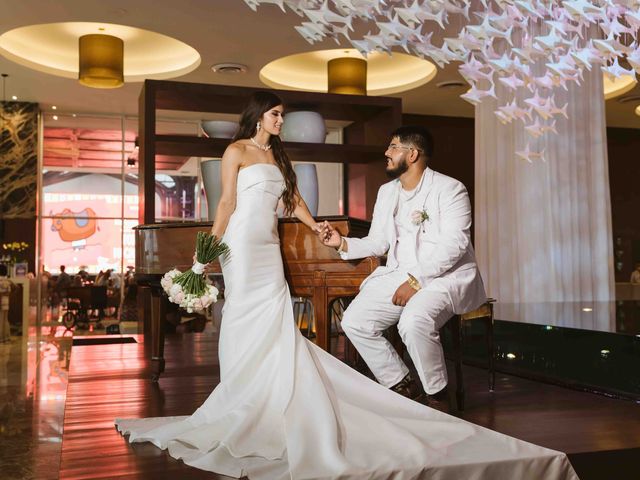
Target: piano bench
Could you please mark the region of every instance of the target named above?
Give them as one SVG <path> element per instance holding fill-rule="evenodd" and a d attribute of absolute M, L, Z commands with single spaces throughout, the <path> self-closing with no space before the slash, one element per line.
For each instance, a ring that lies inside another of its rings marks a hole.
<path fill-rule="evenodd" d="M 462 368 L 462 362 L 464 346 L 464 333 L 463 322 L 473 320 L 480 320 L 485 323 L 486 333 L 486 340 L 488 359 L 488 388 L 490 392 L 494 392 L 495 382 L 495 376 L 494 361 L 495 357 L 494 338 L 494 325 L 493 304 L 496 299 L 489 298 L 486 303 L 473 311 L 462 314 L 455 314 L 445 325 L 449 325 L 452 341 L 452 357 L 455 366 L 456 388 L 456 402 L 458 411 L 464 411 L 465 393 Z"/>

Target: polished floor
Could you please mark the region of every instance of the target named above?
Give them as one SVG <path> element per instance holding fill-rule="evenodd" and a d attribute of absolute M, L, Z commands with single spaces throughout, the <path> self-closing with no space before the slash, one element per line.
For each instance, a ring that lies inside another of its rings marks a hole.
<path fill-rule="evenodd" d="M 0 479 L 36 479 L 40 480 L 57 479 L 61 452 L 64 415 L 72 337 L 62 335 L 64 329 L 52 329 L 47 327 L 23 340 L 21 337 L 12 337 L 12 342 L 0 344 L 0 473 Z"/>
<path fill-rule="evenodd" d="M 148 355 L 142 337 L 132 335 L 138 342 L 132 343 L 73 346 L 69 331 L 54 326 L 44 328 L 24 341 L 16 337 L 11 344 L 0 345 L 1 410 L 0 479 L 163 479 L 224 478 L 185 466 L 151 445 L 142 444 L 130 445 L 113 427 L 114 417 L 164 416 L 189 414 L 200 405 L 218 381 L 217 334 L 210 329 L 200 334 L 168 335 L 166 348 L 167 370 L 157 385 L 149 382 Z M 640 404 L 577 391 L 498 373 L 495 393 L 486 390 L 486 372 L 469 366 L 464 372 L 467 391 L 467 408 L 462 417 L 470 421 L 537 444 L 567 452 L 582 479 L 613 478 L 637 478 L 637 460 L 640 456 Z"/>

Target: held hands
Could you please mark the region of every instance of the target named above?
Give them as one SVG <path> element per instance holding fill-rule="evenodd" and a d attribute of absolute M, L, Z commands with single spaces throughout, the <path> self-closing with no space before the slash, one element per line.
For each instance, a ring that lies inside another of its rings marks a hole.
<path fill-rule="evenodd" d="M 342 244 L 342 237 L 339 232 L 335 229 L 326 221 L 322 223 L 316 223 L 313 229 L 318 235 L 320 241 L 326 246 L 336 248 L 340 247 Z M 395 305 L 404 307 L 408 302 L 417 292 L 417 290 L 411 286 L 408 281 L 406 281 L 398 287 L 392 298 L 392 303 Z"/>
<path fill-rule="evenodd" d="M 340 233 L 336 230 L 325 220 L 322 224 L 317 224 L 320 228 L 317 232 L 320 240 L 324 245 L 330 247 L 337 248 L 341 245 L 342 239 Z"/>
<path fill-rule="evenodd" d="M 392 298 L 392 303 L 395 305 L 404 307 L 407 303 L 417 291 L 409 285 L 408 280 L 398 287 Z"/>

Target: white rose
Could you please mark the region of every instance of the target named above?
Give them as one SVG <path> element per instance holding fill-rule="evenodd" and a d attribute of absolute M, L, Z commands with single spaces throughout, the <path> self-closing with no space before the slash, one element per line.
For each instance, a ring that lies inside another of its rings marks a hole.
<path fill-rule="evenodd" d="M 173 280 L 169 277 L 163 277 L 160 282 L 163 289 L 163 290 L 168 291 L 171 287 L 173 284 Z"/>

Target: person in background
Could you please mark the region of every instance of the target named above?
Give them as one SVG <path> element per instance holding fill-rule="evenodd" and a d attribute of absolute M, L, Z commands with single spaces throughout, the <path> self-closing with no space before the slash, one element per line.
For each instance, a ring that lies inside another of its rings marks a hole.
<path fill-rule="evenodd" d="M 119 290 L 121 285 L 121 278 L 120 274 L 112 270 L 110 274 L 109 280 L 109 286 L 115 290 Z"/>
<path fill-rule="evenodd" d="M 107 269 L 102 275 L 97 278 L 96 277 L 95 286 L 107 286 L 112 272 L 112 269 Z"/>
<path fill-rule="evenodd" d="M 94 281 L 94 285 L 96 286 L 100 286 L 102 284 L 104 275 L 105 274 L 103 270 L 100 270 L 97 275 Z"/>
<path fill-rule="evenodd" d="M 633 284 L 640 284 L 640 262 L 635 264 L 635 269 L 632 273 L 630 278 L 630 282 Z"/>
<path fill-rule="evenodd" d="M 71 286 L 72 280 L 70 276 L 65 272 L 66 268 L 63 264 L 60 267 L 60 273 L 56 281 L 54 289 L 55 293 L 56 301 L 55 300 L 56 305 L 60 303 L 66 296 L 67 292 L 67 288 Z"/>
<path fill-rule="evenodd" d="M 89 274 L 86 270 L 88 267 L 85 265 L 81 265 L 79 270 L 77 274 L 82 280 L 83 285 L 89 281 Z"/>
<path fill-rule="evenodd" d="M 8 315 L 9 311 L 10 294 L 14 284 L 7 278 L 7 266 L 4 264 L 0 264 L 0 342 L 4 343 L 10 341 L 10 327 Z"/>

